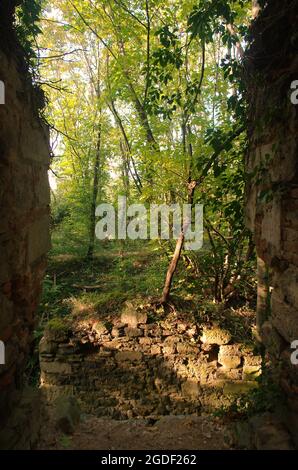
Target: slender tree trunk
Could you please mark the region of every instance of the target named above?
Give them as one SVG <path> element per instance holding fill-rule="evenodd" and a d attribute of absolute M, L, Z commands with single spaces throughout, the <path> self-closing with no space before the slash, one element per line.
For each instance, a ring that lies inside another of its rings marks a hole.
<path fill-rule="evenodd" d="M 168 302 L 172 284 L 173 278 L 179 262 L 184 242 L 185 236 L 183 232 L 182 231 L 177 241 L 175 251 L 167 272 L 162 296 L 161 301 L 162 305 L 163 304 Z"/>
<path fill-rule="evenodd" d="M 87 258 L 92 259 L 94 255 L 95 237 L 95 233 L 96 219 L 95 215 L 97 199 L 99 187 L 100 160 L 101 150 L 101 123 L 100 125 L 98 133 L 96 151 L 94 163 L 93 174 L 93 186 L 91 203 L 90 210 L 90 217 L 89 240 L 89 245 L 87 254 Z"/>
<path fill-rule="evenodd" d="M 119 114 L 116 108 L 113 100 L 111 98 L 110 103 L 110 109 L 112 112 L 118 125 L 123 137 L 124 141 L 124 148 L 123 149 L 127 155 L 127 162 L 128 170 L 132 178 L 137 189 L 140 194 L 142 193 L 142 183 L 136 167 L 136 165 L 132 155 L 131 148 L 125 129 L 123 123 Z M 130 163 L 133 165 L 131 169 Z"/>
<path fill-rule="evenodd" d="M 184 219 L 183 223 L 183 227 L 176 244 L 175 251 L 167 272 L 162 297 L 160 301 L 163 305 L 168 302 L 171 290 L 173 278 L 177 268 L 180 259 L 185 237 L 187 230 L 191 223 L 191 218 L 189 219 Z M 188 203 L 193 206 L 193 201 L 195 189 L 197 185 L 197 181 L 191 181 L 188 185 Z"/>
<path fill-rule="evenodd" d="M 122 158 L 122 168 L 121 166 L 122 173 L 123 185 L 125 192 L 126 197 L 129 199 L 130 197 L 130 190 L 129 171 L 129 164 L 123 142 L 124 141 L 120 140 L 120 150 Z"/>

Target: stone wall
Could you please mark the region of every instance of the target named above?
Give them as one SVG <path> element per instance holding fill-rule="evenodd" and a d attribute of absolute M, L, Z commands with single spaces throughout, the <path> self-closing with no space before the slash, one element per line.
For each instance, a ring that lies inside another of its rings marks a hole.
<path fill-rule="evenodd" d="M 291 342 L 298 339 L 298 168 L 298 106 L 291 103 L 291 83 L 298 78 L 298 43 L 296 26 L 298 13 L 298 1 L 275 1 L 271 0 L 252 26 L 254 42 L 247 55 L 246 68 L 248 85 L 249 117 L 249 136 L 250 146 L 247 162 L 247 170 L 249 177 L 247 188 L 247 225 L 254 233 L 259 261 L 259 295 L 258 324 L 260 336 L 269 354 L 273 370 L 285 393 L 287 408 L 281 411 L 286 423 L 298 442 L 298 367 L 291 363 Z"/>
<path fill-rule="evenodd" d="M 34 317 L 38 303 L 45 266 L 45 255 L 49 247 L 49 188 L 47 174 L 49 162 L 49 141 L 48 130 L 38 117 L 38 96 L 33 88 L 20 50 L 11 28 L 12 14 L 14 2 L 1 1 L 0 22 L 1 39 L 0 46 L 0 79 L 5 85 L 5 104 L 0 104 L 0 339 L 5 345 L 5 364 L 0 365 L 0 448 L 28 448 L 35 439 L 38 417 L 32 414 L 33 409 L 38 415 L 38 395 L 25 387 L 24 372 L 32 344 L 32 336 L 34 328 Z"/>
<path fill-rule="evenodd" d="M 261 357 L 254 355 L 251 349 L 240 344 L 233 344 L 230 333 L 214 325 L 209 327 L 201 328 L 194 324 L 169 316 L 158 322 L 153 322 L 147 318 L 146 312 L 128 302 L 120 318 L 105 322 L 94 319 L 74 320 L 70 324 L 63 320 L 56 319 L 51 321 L 40 344 L 41 386 L 50 402 L 60 395 L 71 395 L 79 399 L 83 411 L 101 416 L 110 416 L 117 419 L 123 419 L 136 416 L 143 417 L 148 416 L 155 417 L 168 414 L 183 414 L 196 413 L 202 410 L 212 411 L 230 403 L 237 393 L 256 387 L 255 379 L 261 372 Z"/>

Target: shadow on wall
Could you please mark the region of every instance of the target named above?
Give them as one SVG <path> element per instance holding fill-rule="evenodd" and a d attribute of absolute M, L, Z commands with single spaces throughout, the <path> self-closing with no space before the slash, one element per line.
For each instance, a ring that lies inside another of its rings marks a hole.
<path fill-rule="evenodd" d="M 170 414 L 187 414 L 198 413 L 202 410 L 213 411 L 230 404 L 236 394 L 256 388 L 255 378 L 261 374 L 261 357 L 253 354 L 252 350 L 240 344 L 231 344 L 231 333 L 216 326 L 200 332 L 196 325 L 176 321 L 147 324 L 147 315 L 135 311 L 122 314 L 121 320 L 115 320 L 115 324 L 106 326 L 104 322 L 83 321 L 69 329 L 62 324 L 56 329 L 48 328 L 40 345 L 41 387 L 50 402 L 60 395 L 73 395 L 79 398 L 83 411 L 94 413 L 99 416 L 109 416 L 116 419 L 125 419 L 133 417 L 154 417 Z"/>

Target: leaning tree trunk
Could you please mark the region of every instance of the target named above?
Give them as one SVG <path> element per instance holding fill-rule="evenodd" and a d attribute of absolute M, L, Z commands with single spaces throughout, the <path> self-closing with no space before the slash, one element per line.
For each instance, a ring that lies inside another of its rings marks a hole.
<path fill-rule="evenodd" d="M 101 150 L 101 125 L 100 123 L 99 128 L 97 142 L 96 153 L 94 162 L 93 179 L 93 186 L 91 203 L 90 210 L 90 214 L 89 237 L 89 243 L 87 255 L 87 258 L 92 259 L 94 255 L 95 238 L 96 216 L 95 217 L 97 199 L 99 187 L 100 160 Z"/>
<path fill-rule="evenodd" d="M 168 302 L 171 290 L 174 275 L 178 266 L 179 260 L 180 260 L 186 233 L 188 228 L 191 224 L 191 218 L 183 220 L 183 225 L 182 230 L 177 241 L 173 257 L 170 263 L 167 273 L 162 296 L 160 300 L 160 303 L 164 304 Z M 195 189 L 197 185 L 197 181 L 191 181 L 188 185 L 188 203 L 193 205 L 193 200 Z"/>

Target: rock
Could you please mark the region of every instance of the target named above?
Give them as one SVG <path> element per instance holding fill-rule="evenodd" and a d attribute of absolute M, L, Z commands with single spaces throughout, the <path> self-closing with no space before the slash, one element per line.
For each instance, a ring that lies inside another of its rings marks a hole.
<path fill-rule="evenodd" d="M 198 352 L 198 346 L 189 344 L 189 343 L 182 342 L 177 344 L 177 350 L 179 354 L 194 354 Z"/>
<path fill-rule="evenodd" d="M 244 365 L 243 368 L 243 380 L 252 380 L 258 377 L 262 374 L 261 366 L 252 366 Z"/>
<path fill-rule="evenodd" d="M 173 333 L 170 329 L 165 329 L 163 330 L 162 331 L 162 336 L 167 337 L 171 337 Z"/>
<path fill-rule="evenodd" d="M 80 408 L 78 404 L 76 399 L 72 396 L 67 397 L 65 396 L 61 396 L 56 400 L 55 405 L 55 418 L 57 426 L 66 434 L 73 434 L 75 430 L 76 426 L 80 421 Z"/>
<path fill-rule="evenodd" d="M 160 393 L 163 387 L 163 382 L 161 378 L 158 377 L 154 379 L 154 384 L 156 388 Z"/>
<path fill-rule="evenodd" d="M 151 346 L 151 354 L 154 355 L 160 355 L 161 353 L 161 347 L 158 345 L 155 345 Z"/>
<path fill-rule="evenodd" d="M 192 399 L 196 399 L 199 397 L 200 393 L 200 389 L 199 385 L 197 381 L 190 380 L 186 380 L 188 381 L 183 382 L 181 386 L 182 393 L 184 397 L 187 397 Z"/>
<path fill-rule="evenodd" d="M 114 338 L 118 338 L 120 335 L 120 329 L 115 327 L 114 327 L 111 332 L 112 337 Z"/>
<path fill-rule="evenodd" d="M 219 351 L 218 358 L 218 362 L 227 369 L 236 369 L 241 363 L 241 353 L 238 345 L 221 345 Z"/>
<path fill-rule="evenodd" d="M 121 351 L 117 352 L 115 357 L 117 362 L 123 362 L 128 361 L 133 362 L 137 362 L 142 360 L 142 354 L 141 352 L 131 351 Z"/>
<path fill-rule="evenodd" d="M 45 362 L 43 360 L 40 364 L 41 371 L 46 373 L 47 374 L 59 374 L 64 375 L 71 374 L 72 370 L 71 365 L 67 363 L 57 362 Z"/>
<path fill-rule="evenodd" d="M 58 344 L 53 341 L 49 341 L 44 337 L 42 338 L 41 339 L 39 345 L 39 354 L 55 354 L 56 350 L 57 352 Z"/>
<path fill-rule="evenodd" d="M 199 365 L 199 372 L 200 382 L 203 384 L 210 384 L 216 379 L 217 369 L 217 364 L 214 360 L 214 362 L 207 363 L 203 363 Z"/>
<path fill-rule="evenodd" d="M 47 327 L 44 334 L 46 342 L 56 342 L 58 343 L 67 342 L 69 338 L 69 331 L 66 326 L 64 327 L 57 325 L 56 329 L 52 324 L 51 327 Z"/>
<path fill-rule="evenodd" d="M 190 328 L 188 329 L 187 330 L 186 334 L 191 338 L 193 338 L 197 333 L 197 329 L 195 325 Z"/>
<path fill-rule="evenodd" d="M 202 343 L 215 344 L 220 345 L 224 345 L 228 344 L 231 340 L 231 335 L 228 331 L 215 326 L 210 328 L 205 328 L 203 329 L 203 333 L 200 339 Z"/>
<path fill-rule="evenodd" d="M 130 327 L 128 327 L 124 329 L 125 333 L 125 335 L 131 338 L 134 338 L 143 336 L 143 330 L 142 330 L 138 328 Z"/>
<path fill-rule="evenodd" d="M 252 381 L 246 381 L 240 380 L 242 381 L 227 382 L 224 386 L 223 393 L 226 395 L 235 395 L 240 394 L 238 395 L 244 394 L 257 387 L 256 383 Z"/>
<path fill-rule="evenodd" d="M 231 380 L 235 381 L 243 379 L 242 378 L 242 370 L 238 368 L 239 369 L 227 369 L 223 367 L 222 367 L 218 369 L 217 373 L 217 377 L 218 379 L 227 380 Z"/>
<path fill-rule="evenodd" d="M 78 349 L 79 348 L 75 347 L 73 344 L 66 343 L 68 344 L 62 343 L 64 344 L 60 344 L 58 348 L 58 354 L 62 356 L 69 356 L 75 354 Z M 68 357 L 67 358 L 68 360 Z"/>
<path fill-rule="evenodd" d="M 136 328 L 139 324 L 146 324 L 147 322 L 147 313 L 142 311 L 137 311 L 133 305 L 133 304 L 127 302 L 126 305 L 125 309 L 122 313 L 121 316 L 121 323 L 128 325 L 130 327 Z"/>
<path fill-rule="evenodd" d="M 163 350 L 163 354 L 167 356 L 169 356 L 176 353 L 176 345 L 174 344 L 165 344 L 162 349 Z"/>
<path fill-rule="evenodd" d="M 140 345 L 145 346 L 151 346 L 152 342 L 152 339 L 148 337 L 141 337 L 139 340 Z"/>
<path fill-rule="evenodd" d="M 262 366 L 262 357 L 258 355 L 258 356 L 249 355 L 244 357 L 244 366 Z"/>
<path fill-rule="evenodd" d="M 109 333 L 108 329 L 105 323 L 100 321 L 93 323 L 92 329 L 96 332 L 96 334 L 99 336 L 101 336 Z"/>
<path fill-rule="evenodd" d="M 184 323 L 178 323 L 177 326 L 177 330 L 179 334 L 180 332 L 180 334 L 185 332 L 187 328 L 187 325 Z"/>

